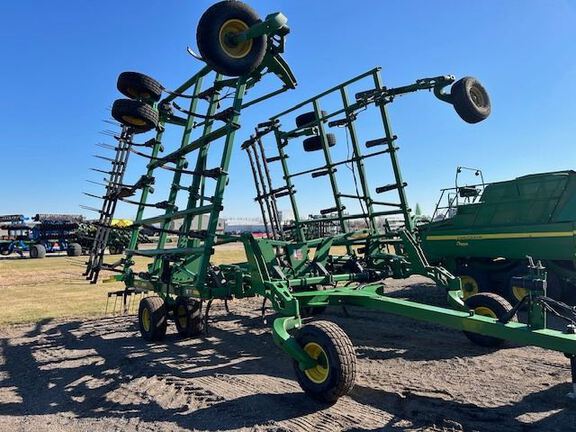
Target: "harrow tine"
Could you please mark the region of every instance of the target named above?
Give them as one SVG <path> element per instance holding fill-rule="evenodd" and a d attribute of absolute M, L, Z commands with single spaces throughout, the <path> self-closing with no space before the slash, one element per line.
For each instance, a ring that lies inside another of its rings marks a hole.
<path fill-rule="evenodd" d="M 90 193 L 84 192 L 82 193 L 85 195 L 93 198 L 100 199 L 104 199 L 104 197 L 98 196 Z"/>
<path fill-rule="evenodd" d="M 107 186 L 106 184 L 94 181 L 93 180 L 85 179 L 86 182 L 100 186 L 108 187 Z"/>
<path fill-rule="evenodd" d="M 96 147 L 97 146 L 101 148 L 107 149 L 115 151 L 119 149 L 118 148 L 109 144 L 105 143 L 96 143 Z"/>
<path fill-rule="evenodd" d="M 90 206 L 80 205 L 81 208 L 87 210 L 96 212 L 101 214 L 103 213 L 102 210 L 91 207 Z"/>
<path fill-rule="evenodd" d="M 91 170 L 101 173 L 109 175 L 112 174 L 112 171 L 107 171 L 95 168 L 90 168 Z"/>
<path fill-rule="evenodd" d="M 121 127 L 122 125 L 118 122 L 114 120 L 106 119 L 101 120 L 105 123 L 115 126 Z"/>

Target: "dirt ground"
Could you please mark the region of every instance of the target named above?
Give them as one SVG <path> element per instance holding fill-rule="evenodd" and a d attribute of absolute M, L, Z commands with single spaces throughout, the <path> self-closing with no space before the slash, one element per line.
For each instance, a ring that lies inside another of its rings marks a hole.
<path fill-rule="evenodd" d="M 339 308 L 315 319 L 334 320 L 346 330 L 355 345 L 358 357 L 357 385 L 350 395 L 330 407 L 314 402 L 304 396 L 295 380 L 291 363 L 274 344 L 259 312 L 260 300 L 232 301 L 229 315 L 219 303 L 214 305 L 208 336 L 198 339 L 180 340 L 172 326 L 164 343 L 150 345 L 138 336 L 135 316 L 66 321 L 45 320 L 36 324 L 0 328 L 0 430 L 5 431 L 181 431 L 399 431 L 576 431 L 576 408 L 564 396 L 570 390 L 568 361 L 560 354 L 539 349 L 515 346 L 497 351 L 491 351 L 471 345 L 461 333 L 436 326 L 358 309 L 349 310 L 349 317 Z M 442 303 L 442 295 L 419 277 L 392 283 L 390 289 L 396 296 Z"/>

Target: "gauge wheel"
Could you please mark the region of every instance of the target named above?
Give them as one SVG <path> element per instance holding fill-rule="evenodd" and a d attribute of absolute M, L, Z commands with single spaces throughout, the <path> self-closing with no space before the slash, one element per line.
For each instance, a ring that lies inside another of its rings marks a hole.
<path fill-rule="evenodd" d="M 121 93 L 131 99 L 141 100 L 147 102 L 156 102 L 160 100 L 164 88 L 159 82 L 148 76 L 137 72 L 122 72 L 119 76 L 117 82 L 117 88 Z"/>
<path fill-rule="evenodd" d="M 192 298 L 177 296 L 174 306 L 174 317 L 177 331 L 180 336 L 187 338 L 197 336 L 203 331 L 202 308 L 202 302 Z"/>
<path fill-rule="evenodd" d="M 300 115 L 296 117 L 295 122 L 297 127 L 300 128 L 318 120 L 316 116 L 316 112 L 312 111 Z M 322 110 L 321 113 L 321 117 L 323 118 L 327 116 L 328 114 L 326 111 Z"/>
<path fill-rule="evenodd" d="M 314 136 L 309 138 L 308 138 L 303 141 L 303 147 L 306 152 L 311 152 L 320 150 L 323 148 L 322 144 L 322 140 L 320 136 Z M 336 138 L 334 134 L 328 133 L 326 136 L 326 140 L 329 147 L 333 147 L 336 143 Z"/>
<path fill-rule="evenodd" d="M 157 127 L 158 126 L 159 118 L 158 111 L 146 103 L 137 100 L 125 99 L 118 99 L 113 103 L 112 110 L 112 117 L 116 120 L 124 125 L 132 128 L 136 133 L 145 132 Z"/>
<path fill-rule="evenodd" d="M 463 300 L 467 307 L 474 311 L 475 314 L 490 317 L 499 320 L 505 317 L 512 309 L 510 303 L 502 297 L 493 293 L 478 293 Z M 464 332 L 470 341 L 480 346 L 496 348 L 502 346 L 505 341 L 502 339 L 469 331 Z M 517 321 L 515 315 L 510 321 Z"/>
<path fill-rule="evenodd" d="M 453 84 L 451 88 L 451 101 L 458 115 L 467 123 L 477 123 L 486 119 L 491 114 L 491 104 L 489 96 L 486 90 L 478 80 L 472 77 L 464 77 Z"/>
<path fill-rule="evenodd" d="M 239 1 L 222 1 L 211 6 L 202 16 L 197 27 L 197 43 L 201 56 L 212 69 L 224 75 L 231 76 L 240 76 L 249 74 L 257 68 L 263 61 L 267 47 L 267 37 L 263 35 L 240 42 L 234 42 L 233 35 L 247 31 L 251 27 L 261 21 L 255 11 L 247 5 Z"/>
<path fill-rule="evenodd" d="M 143 338 L 148 341 L 157 341 L 163 339 L 166 333 L 167 328 L 167 324 L 165 303 L 163 299 L 157 296 L 144 297 L 140 302 L 138 316 L 140 332 Z"/>
<path fill-rule="evenodd" d="M 322 402 L 333 403 L 340 397 L 349 393 L 354 386 L 356 374 L 356 354 L 351 341 L 344 331 L 336 324 L 328 321 L 317 321 L 306 325 L 299 330 L 295 337 L 296 341 L 311 358 L 317 361 L 317 365 L 312 368 L 302 371 L 295 360 L 294 365 L 296 377 L 302 389 L 312 398 Z"/>

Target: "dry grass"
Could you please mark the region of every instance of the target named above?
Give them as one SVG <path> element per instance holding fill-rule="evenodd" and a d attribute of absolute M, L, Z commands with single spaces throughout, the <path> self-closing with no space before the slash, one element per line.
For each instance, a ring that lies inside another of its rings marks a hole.
<path fill-rule="evenodd" d="M 123 283 L 105 283 L 101 281 L 95 285 L 88 284 L 82 276 L 85 258 L 72 258 L 54 255 L 40 260 L 10 258 L 0 260 L 0 291 L 3 295 L 2 310 L 0 314 L 0 326 L 10 324 L 33 322 L 54 318 L 84 318 L 104 315 L 108 292 L 123 289 Z M 240 262 L 246 260 L 242 245 L 230 245 L 217 248 L 213 261 L 218 264 Z M 136 268 L 145 268 L 148 260 L 138 258 Z"/>

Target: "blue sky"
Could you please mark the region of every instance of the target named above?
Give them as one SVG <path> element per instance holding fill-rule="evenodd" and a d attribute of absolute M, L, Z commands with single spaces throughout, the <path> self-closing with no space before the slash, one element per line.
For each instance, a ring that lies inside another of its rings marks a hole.
<path fill-rule="evenodd" d="M 575 168 L 576 98 L 576 1 L 553 0 L 444 1 L 440 4 L 421 1 L 255 1 L 249 2 L 261 15 L 280 10 L 288 17 L 291 31 L 285 56 L 298 79 L 298 89 L 244 112 L 238 145 L 251 133 L 254 124 L 312 95 L 375 66 L 381 66 L 385 84 L 396 87 L 422 77 L 446 74 L 477 76 L 489 91 L 494 108 L 490 119 L 474 126 L 462 122 L 449 106 L 424 93 L 399 99 L 390 106 L 391 119 L 401 147 L 400 159 L 412 206 L 418 202 L 426 213 L 431 211 L 441 188 L 452 184 L 457 164 L 483 168 L 486 180 L 502 180 L 529 173 Z M 95 142 L 111 142 L 98 132 L 109 127 L 101 121 L 109 116 L 108 108 L 119 95 L 115 87 L 117 74 L 125 70 L 141 71 L 155 77 L 168 88 L 174 88 L 198 70 L 200 64 L 185 53 L 186 45 L 195 46 L 195 28 L 201 14 L 212 2 L 203 0 L 185 1 L 32 1 L 0 2 L 2 54 L 0 58 L 1 83 L 0 114 L 2 128 L 0 213 L 80 213 L 79 204 L 95 205 L 81 191 L 98 192 L 83 181 L 88 178 L 95 179 L 88 167 L 104 166 L 90 156 L 98 152 Z M 257 216 L 246 156 L 236 149 L 232 164 L 230 185 L 225 198 L 225 216 Z M 311 211 L 317 203 L 314 194 L 302 193 L 304 208 Z M 376 175 L 370 179 L 374 187 L 385 183 Z M 131 216 L 133 210 L 121 208 L 121 216 Z M 158 202 L 168 191 L 157 188 Z"/>

